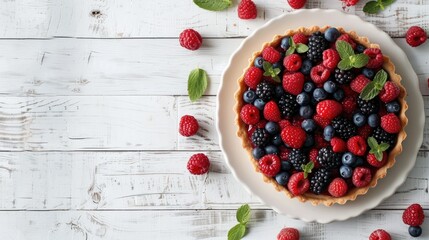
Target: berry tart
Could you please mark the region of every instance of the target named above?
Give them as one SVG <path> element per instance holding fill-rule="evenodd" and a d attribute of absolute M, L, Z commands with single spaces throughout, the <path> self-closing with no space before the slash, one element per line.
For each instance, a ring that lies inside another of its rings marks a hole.
<path fill-rule="evenodd" d="M 376 186 L 378 180 L 386 176 L 387 170 L 394 165 L 396 156 L 402 152 L 402 141 L 407 137 L 404 128 L 408 121 L 405 113 L 408 107 L 405 100 L 406 90 L 401 84 L 401 77 L 395 73 L 395 67 L 388 57 L 384 56 L 378 45 L 369 42 L 368 38 L 358 36 L 355 32 L 333 27 L 316 27 L 288 30 L 284 35 L 276 35 L 272 42 L 264 44 L 261 51 L 254 53 L 249 65 L 238 81 L 239 88 L 235 96 L 236 100 L 235 111 L 237 115 L 238 135 L 242 140 L 243 146 L 247 151 L 256 170 L 262 174 L 265 182 L 272 184 L 277 190 L 285 193 L 288 197 L 297 199 L 303 202 L 309 201 L 314 205 L 322 204 L 329 206 L 355 200 L 357 196 L 366 194 L 369 189 Z"/>

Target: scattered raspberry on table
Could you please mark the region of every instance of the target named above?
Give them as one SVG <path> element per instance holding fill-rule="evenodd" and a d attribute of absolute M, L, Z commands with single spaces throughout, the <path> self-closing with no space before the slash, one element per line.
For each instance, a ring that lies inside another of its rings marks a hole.
<path fill-rule="evenodd" d="M 199 49 L 201 46 L 203 41 L 201 35 L 196 31 L 192 29 L 186 29 L 180 34 L 179 39 L 180 45 L 185 48 L 193 51 Z"/>
<path fill-rule="evenodd" d="M 208 172 L 210 166 L 210 162 L 208 158 L 205 154 L 201 153 L 199 153 L 191 156 L 187 164 L 187 168 L 191 174 L 196 175 L 200 175 L 204 174 Z"/>

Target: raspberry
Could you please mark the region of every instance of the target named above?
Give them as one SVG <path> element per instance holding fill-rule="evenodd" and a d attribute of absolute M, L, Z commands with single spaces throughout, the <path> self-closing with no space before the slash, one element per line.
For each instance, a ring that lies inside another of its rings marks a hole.
<path fill-rule="evenodd" d="M 426 33 L 421 27 L 417 26 L 413 26 L 409 28 L 406 34 L 406 41 L 410 46 L 415 47 L 419 46 L 424 43 L 427 39 L 427 37 Z"/>
<path fill-rule="evenodd" d="M 256 89 L 257 85 L 261 82 L 263 75 L 263 70 L 260 69 L 260 68 L 253 66 L 249 68 L 245 74 L 244 79 L 245 84 L 250 88 L 252 89 Z"/>
<path fill-rule="evenodd" d="M 358 75 L 350 84 L 351 89 L 357 93 L 361 93 L 362 91 L 368 83 L 372 82 L 362 74 L 360 75 Z"/>
<path fill-rule="evenodd" d="M 391 237 L 389 233 L 382 229 L 378 229 L 371 233 L 370 237 L 369 235 L 369 240 L 391 240 Z"/>
<path fill-rule="evenodd" d="M 315 144 L 315 148 L 319 148 L 318 149 L 327 147 L 329 146 L 329 142 L 325 141 L 321 135 L 317 134 L 314 136 Z"/>
<path fill-rule="evenodd" d="M 299 43 L 307 45 L 308 43 L 308 37 L 303 34 L 304 33 L 298 33 L 296 34 L 292 37 L 293 41 L 295 44 L 299 44 Z"/>
<path fill-rule="evenodd" d="M 387 153 L 385 152 L 383 152 L 383 156 L 381 161 L 380 161 L 376 158 L 374 154 L 371 154 L 371 153 L 367 155 L 367 161 L 370 165 L 374 167 L 379 168 L 385 165 L 387 161 Z"/>
<path fill-rule="evenodd" d="M 298 173 L 294 173 L 290 178 L 288 184 L 288 188 L 291 193 L 296 196 L 301 195 L 308 191 L 310 187 L 310 181 L 306 178 L 304 176 L 304 172 L 296 172 Z"/>
<path fill-rule="evenodd" d="M 403 212 L 402 219 L 405 224 L 412 226 L 419 226 L 423 224 L 425 217 L 424 212 L 420 204 L 412 204 Z"/>
<path fill-rule="evenodd" d="M 254 19 L 257 17 L 257 10 L 256 6 L 254 2 L 250 0 L 243 0 L 239 3 L 238 8 L 238 17 L 243 20 Z"/>
<path fill-rule="evenodd" d="M 380 92 L 379 96 L 380 100 L 386 103 L 390 102 L 394 100 L 399 96 L 400 92 L 400 88 L 394 82 L 390 81 L 387 81 Z"/>
<path fill-rule="evenodd" d="M 285 119 L 284 119 L 280 121 L 279 124 L 281 130 L 283 130 L 285 127 L 293 125 L 292 124 L 289 120 Z"/>
<path fill-rule="evenodd" d="M 342 105 L 336 101 L 332 100 L 323 100 L 317 104 L 316 109 L 317 114 L 321 117 L 328 120 L 331 120 L 338 116 L 342 111 Z"/>
<path fill-rule="evenodd" d="M 321 64 L 319 64 L 311 69 L 310 76 L 314 83 L 315 82 L 317 84 L 321 84 L 325 82 L 329 79 L 330 75 L 330 70 Z"/>
<path fill-rule="evenodd" d="M 192 116 L 188 115 L 185 115 L 181 117 L 179 125 L 179 133 L 183 136 L 188 137 L 193 135 L 196 134 L 199 128 L 199 125 L 197 120 Z"/>
<path fill-rule="evenodd" d="M 191 174 L 196 175 L 200 175 L 204 174 L 208 172 L 210 166 L 210 162 L 208 158 L 205 154 L 201 153 L 199 153 L 191 156 L 187 164 L 187 168 Z"/>
<path fill-rule="evenodd" d="M 265 119 L 269 121 L 278 122 L 281 120 L 281 114 L 278 106 L 276 102 L 272 100 L 273 101 L 268 102 L 264 107 L 263 114 Z"/>
<path fill-rule="evenodd" d="M 345 33 L 343 34 L 339 37 L 338 36 L 337 41 L 342 40 L 340 41 L 345 41 L 351 45 L 353 49 L 355 49 L 357 45 L 354 41 L 348 34 Z"/>
<path fill-rule="evenodd" d="M 329 194 L 333 196 L 334 197 L 340 197 L 344 196 L 347 192 L 348 190 L 348 186 L 345 180 L 341 178 L 335 178 L 329 185 L 328 190 Z"/>
<path fill-rule="evenodd" d="M 279 61 L 281 57 L 281 54 L 274 48 L 270 46 L 268 46 L 262 51 L 262 55 L 263 59 L 269 62 L 269 63 L 273 64 Z"/>
<path fill-rule="evenodd" d="M 369 61 L 366 66 L 368 68 L 375 69 L 379 68 L 383 65 L 384 59 L 380 49 L 376 48 L 367 48 L 369 49 L 365 49 L 364 54 L 365 54 L 370 58 Z"/>
<path fill-rule="evenodd" d="M 361 136 L 365 139 L 367 139 L 372 133 L 372 128 L 367 124 L 363 126 L 359 128 L 358 128 L 357 132 L 359 136 Z"/>
<path fill-rule="evenodd" d="M 333 49 L 328 49 L 323 52 L 323 64 L 326 68 L 333 69 L 337 67 L 337 65 L 341 59 L 340 58 L 340 54 L 339 56 L 338 52 Z"/>
<path fill-rule="evenodd" d="M 255 124 L 259 122 L 260 116 L 259 109 L 254 106 L 255 105 L 249 104 L 247 104 L 243 106 L 240 113 L 241 120 L 245 123 L 249 125 L 251 125 Z"/>
<path fill-rule="evenodd" d="M 284 66 L 287 71 L 294 72 L 298 71 L 301 67 L 302 65 L 302 61 L 301 57 L 297 54 L 292 54 L 290 55 L 285 57 L 283 63 Z"/>
<path fill-rule="evenodd" d="M 296 148 L 297 149 L 302 147 L 305 142 L 306 138 L 306 134 L 304 130 L 300 127 L 294 126 L 288 126 L 282 130 L 281 135 L 283 142 L 292 148 Z"/>
<path fill-rule="evenodd" d="M 267 176 L 272 177 L 273 177 L 280 171 L 281 167 L 281 162 L 279 157 L 275 154 L 270 154 L 262 157 L 259 161 L 259 168 L 262 173 Z"/>
<path fill-rule="evenodd" d="M 294 9 L 299 9 L 303 7 L 306 3 L 306 0 L 287 0 L 290 6 Z"/>
<path fill-rule="evenodd" d="M 283 228 L 279 233 L 277 236 L 277 240 L 299 240 L 300 237 L 299 232 L 297 229 L 293 228 Z"/>
<path fill-rule="evenodd" d="M 342 102 L 343 111 L 348 114 L 350 114 L 354 112 L 356 110 L 357 106 L 356 100 L 352 97 L 346 97 Z"/>
<path fill-rule="evenodd" d="M 179 37 L 179 41 L 181 46 L 187 49 L 192 50 L 196 50 L 200 48 L 202 44 L 202 38 L 200 34 L 196 31 L 192 29 L 184 29 L 186 30 L 182 31 Z"/>
<path fill-rule="evenodd" d="M 356 5 L 359 1 L 360 0 L 342 0 L 342 1 L 347 7 Z"/>
<path fill-rule="evenodd" d="M 315 121 L 317 125 L 322 126 L 320 127 L 324 128 L 330 124 L 330 120 L 326 119 L 321 116 L 317 114 L 313 116 L 313 120 Z"/>
<path fill-rule="evenodd" d="M 347 146 L 346 142 L 342 139 L 337 137 L 335 137 L 331 139 L 330 143 L 332 147 L 333 152 L 334 152 L 338 153 L 347 151 Z"/>
<path fill-rule="evenodd" d="M 354 185 L 355 186 L 359 188 L 364 187 L 365 187 L 371 182 L 372 176 L 371 171 L 367 168 L 362 167 L 358 167 L 353 171 L 352 182 Z"/>
<path fill-rule="evenodd" d="M 293 95 L 297 95 L 302 92 L 304 84 L 305 79 L 304 75 L 300 72 L 295 72 L 297 73 L 288 73 L 283 75 L 283 82 L 282 84 L 285 91 Z"/>
<path fill-rule="evenodd" d="M 364 156 L 366 152 L 367 148 L 367 146 L 366 142 L 363 138 L 362 136 L 355 136 L 348 139 L 347 143 L 347 147 L 350 152 L 358 156 Z"/>
<path fill-rule="evenodd" d="M 401 123 L 398 117 L 393 113 L 390 113 L 381 117 L 381 125 L 382 129 L 386 131 L 388 133 L 393 134 L 398 133 L 401 129 Z"/>
<path fill-rule="evenodd" d="M 320 163 L 317 161 L 318 151 L 319 153 L 318 149 L 314 148 L 312 148 L 309 152 L 309 160 L 314 163 L 314 167 L 315 169 L 320 168 Z"/>

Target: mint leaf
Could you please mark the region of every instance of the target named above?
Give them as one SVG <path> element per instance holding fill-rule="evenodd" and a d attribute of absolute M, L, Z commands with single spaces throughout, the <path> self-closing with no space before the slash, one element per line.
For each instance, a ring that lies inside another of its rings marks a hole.
<path fill-rule="evenodd" d="M 348 70 L 352 68 L 353 67 L 351 62 L 350 59 L 344 59 L 339 62 L 337 67 L 342 70 Z"/>
<path fill-rule="evenodd" d="M 345 41 L 340 40 L 336 42 L 336 49 L 338 52 L 341 58 L 341 59 L 345 59 L 349 58 L 349 57 L 354 55 L 354 51 L 352 47 L 349 43 Z"/>
<path fill-rule="evenodd" d="M 292 48 L 296 48 L 296 46 L 295 42 L 294 42 L 292 37 L 290 37 L 289 40 L 289 46 L 294 47 Z"/>
<path fill-rule="evenodd" d="M 372 82 L 368 83 L 362 91 L 360 95 L 363 100 L 370 100 L 377 96 L 383 88 L 385 83 L 386 83 L 388 76 L 386 72 L 382 69 L 381 70 L 377 72 Z"/>
<path fill-rule="evenodd" d="M 245 234 L 246 229 L 245 225 L 239 223 L 229 230 L 228 235 L 228 240 L 240 240 Z"/>
<path fill-rule="evenodd" d="M 375 14 L 382 10 L 381 6 L 377 3 L 379 2 L 374 1 L 370 1 L 366 3 L 363 9 L 364 12 L 367 13 L 371 14 Z"/>
<path fill-rule="evenodd" d="M 248 222 L 250 218 L 250 208 L 248 204 L 244 204 L 246 205 L 242 205 L 237 211 L 236 216 L 237 221 L 242 224 L 246 225 Z"/>
<path fill-rule="evenodd" d="M 219 11 L 223 10 L 227 8 L 232 5 L 232 0 L 193 0 L 194 3 L 201 8 L 211 11 Z"/>
<path fill-rule="evenodd" d="M 379 146 L 379 148 L 381 151 L 385 151 L 391 146 L 387 143 L 382 142 Z"/>
<path fill-rule="evenodd" d="M 286 52 L 286 56 L 288 56 L 294 53 L 295 51 L 295 47 L 290 46 Z"/>
<path fill-rule="evenodd" d="M 367 141 L 370 148 L 372 149 L 376 149 L 378 146 L 378 144 L 375 138 L 373 137 L 369 137 Z"/>
<path fill-rule="evenodd" d="M 387 150 L 389 148 L 389 144 L 383 142 L 380 144 L 378 144 L 378 143 L 374 137 L 369 137 L 367 141 L 369 146 L 370 146 L 370 150 L 369 153 L 374 154 L 375 158 L 376 156 L 377 161 L 382 161 L 383 159 L 383 152 Z"/>
<path fill-rule="evenodd" d="M 356 68 L 361 68 L 367 65 L 369 61 L 369 57 L 366 55 L 362 53 L 353 56 L 352 66 Z"/>
<path fill-rule="evenodd" d="M 384 6 L 385 7 L 386 7 L 390 5 L 394 2 L 396 1 L 394 0 L 381 0 L 381 2 Z"/>
<path fill-rule="evenodd" d="M 376 157 L 377 161 L 380 161 L 378 162 L 382 161 L 383 157 L 383 152 L 379 151 L 377 151 L 374 155 Z"/>
<path fill-rule="evenodd" d="M 377 86 L 382 87 L 383 87 L 385 83 L 387 80 L 388 76 L 386 72 L 382 69 L 381 70 L 377 72 L 373 80 L 377 85 Z"/>
<path fill-rule="evenodd" d="M 272 66 L 269 62 L 265 61 L 263 63 L 263 70 L 266 72 L 270 71 L 269 70 L 270 68 L 271 70 Z"/>
<path fill-rule="evenodd" d="M 276 68 L 273 70 L 275 75 L 277 75 L 281 72 L 280 68 Z"/>
<path fill-rule="evenodd" d="M 281 78 L 280 80 L 279 76 L 276 76 L 271 78 L 276 82 L 280 83 L 281 82 Z"/>
<path fill-rule="evenodd" d="M 299 53 L 304 53 L 308 51 L 309 47 L 307 45 L 299 43 L 297 46 L 296 51 Z"/>
<path fill-rule="evenodd" d="M 193 102 L 197 100 L 202 96 L 206 89 L 208 85 L 208 79 L 207 74 L 203 69 L 197 68 L 190 72 L 188 79 L 188 94 L 191 101 Z"/>
<path fill-rule="evenodd" d="M 313 168 L 314 168 L 314 163 L 311 161 L 305 165 L 303 163 L 301 166 L 302 171 L 303 169 L 304 174 L 304 178 L 307 178 L 309 173 L 311 173 Z"/>

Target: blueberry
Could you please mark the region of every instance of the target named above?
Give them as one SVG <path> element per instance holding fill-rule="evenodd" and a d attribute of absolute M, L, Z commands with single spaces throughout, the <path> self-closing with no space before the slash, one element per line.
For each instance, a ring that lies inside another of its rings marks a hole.
<path fill-rule="evenodd" d="M 413 237 L 419 237 L 422 233 L 422 228 L 419 226 L 410 226 L 408 230 L 409 234 Z"/>
<path fill-rule="evenodd" d="M 283 85 L 277 85 L 275 88 L 275 94 L 277 98 L 279 98 L 283 95 L 284 95 L 285 92 L 282 86 Z"/>
<path fill-rule="evenodd" d="M 333 97 L 334 99 L 338 101 L 342 101 L 345 96 L 345 94 L 343 90 L 342 89 L 338 89 L 338 90 L 334 92 Z"/>
<path fill-rule="evenodd" d="M 253 104 L 255 105 L 253 106 L 256 106 L 259 110 L 263 110 L 266 103 L 261 99 L 256 99 Z"/>
<path fill-rule="evenodd" d="M 313 135 L 311 135 L 307 134 L 306 139 L 304 145 L 304 147 L 312 147 L 314 144 L 315 143 Z"/>
<path fill-rule="evenodd" d="M 303 93 L 298 94 L 296 98 L 296 101 L 299 105 L 304 106 L 309 104 L 311 99 L 310 100 L 310 96 L 305 92 L 301 92 Z"/>
<path fill-rule="evenodd" d="M 396 101 L 392 101 L 394 102 L 390 102 L 386 104 L 386 108 L 388 112 L 392 113 L 396 113 L 400 111 L 400 106 L 398 102 Z"/>
<path fill-rule="evenodd" d="M 343 165 L 343 166 L 340 167 L 340 175 L 344 178 L 350 178 L 352 176 L 352 172 L 353 172 L 351 167 Z"/>
<path fill-rule="evenodd" d="M 243 100 L 248 103 L 253 103 L 255 100 L 257 96 L 255 92 L 253 90 L 250 90 L 246 91 L 243 95 Z"/>
<path fill-rule="evenodd" d="M 314 112 L 313 108 L 309 106 L 301 106 L 299 110 L 299 112 L 300 116 L 307 119 L 312 117 Z"/>
<path fill-rule="evenodd" d="M 361 113 L 357 113 L 353 115 L 353 121 L 356 126 L 360 127 L 366 124 L 366 120 L 367 120 L 365 116 Z"/>
<path fill-rule="evenodd" d="M 328 141 L 329 141 L 333 138 L 335 130 L 334 129 L 331 125 L 329 125 L 325 127 L 323 131 L 323 135 L 325 140 Z"/>
<path fill-rule="evenodd" d="M 356 164 L 356 156 L 349 152 L 345 152 L 347 153 L 344 153 L 342 157 L 342 161 L 343 165 L 349 166 L 352 167 Z"/>
<path fill-rule="evenodd" d="M 359 43 L 356 47 L 356 52 L 359 53 L 363 53 L 365 51 L 366 47 L 360 44 Z"/>
<path fill-rule="evenodd" d="M 279 135 L 275 135 L 272 139 L 272 143 L 277 146 L 279 146 L 283 144 L 283 142 L 280 135 L 278 134 Z"/>
<path fill-rule="evenodd" d="M 330 42 L 335 42 L 338 37 L 340 36 L 340 32 L 335 28 L 330 28 L 326 30 L 324 34 L 325 39 Z"/>
<path fill-rule="evenodd" d="M 313 64 L 311 60 L 307 59 L 303 61 L 301 67 L 301 73 L 303 73 L 305 75 L 309 75 L 313 66 Z"/>
<path fill-rule="evenodd" d="M 316 88 L 313 93 L 313 96 L 316 101 L 320 101 L 325 99 L 327 98 L 327 94 L 325 90 L 321 88 Z"/>
<path fill-rule="evenodd" d="M 289 47 L 289 45 L 290 37 L 286 37 L 281 40 L 281 45 L 280 45 L 283 50 L 284 48 L 285 52 Z"/>
<path fill-rule="evenodd" d="M 288 161 L 281 161 L 281 170 L 284 171 L 288 171 L 292 169 L 292 166 L 290 162 Z"/>
<path fill-rule="evenodd" d="M 305 82 L 303 88 L 304 92 L 309 93 L 313 92 L 313 91 L 315 88 L 315 84 L 312 82 Z"/>
<path fill-rule="evenodd" d="M 271 122 L 267 122 L 265 126 L 265 129 L 268 133 L 273 135 L 278 133 L 280 128 L 278 124 L 275 122 L 269 121 Z"/>
<path fill-rule="evenodd" d="M 285 186 L 288 182 L 289 180 L 289 176 L 290 176 L 288 172 L 282 172 L 278 173 L 275 177 L 275 179 L 279 185 Z"/>
<path fill-rule="evenodd" d="M 284 66 L 283 67 L 283 63 L 284 62 L 280 61 L 275 63 L 271 66 L 274 68 L 279 68 L 280 70 L 281 71 L 282 71 Z"/>
<path fill-rule="evenodd" d="M 380 119 L 378 115 L 378 114 L 372 114 L 368 116 L 368 125 L 373 128 L 377 127 L 377 125 L 378 127 L 380 123 Z"/>
<path fill-rule="evenodd" d="M 337 89 L 337 85 L 332 81 L 328 81 L 324 83 L 323 88 L 326 92 L 330 93 L 334 93 Z"/>
<path fill-rule="evenodd" d="M 263 67 L 263 63 L 264 61 L 262 57 L 257 57 L 254 62 L 254 66 L 255 66 L 262 69 Z"/>
<path fill-rule="evenodd" d="M 301 127 L 307 132 L 312 132 L 316 130 L 316 125 L 314 120 L 312 119 L 306 119 L 302 121 Z"/>
<path fill-rule="evenodd" d="M 364 161 L 363 158 L 359 157 L 356 157 L 356 160 L 354 165 L 350 167 L 356 168 L 354 167 L 357 167 L 363 165 Z"/>
<path fill-rule="evenodd" d="M 372 80 L 374 78 L 375 74 L 373 70 L 368 68 L 364 68 L 362 72 L 364 76 Z"/>
<path fill-rule="evenodd" d="M 260 147 L 257 147 L 253 149 L 252 152 L 253 157 L 257 160 L 261 158 L 265 155 L 265 151 L 264 149 Z"/>
<path fill-rule="evenodd" d="M 279 149 L 275 146 L 273 145 L 269 145 L 265 147 L 265 151 L 267 155 L 270 154 L 277 154 L 279 153 Z"/>

